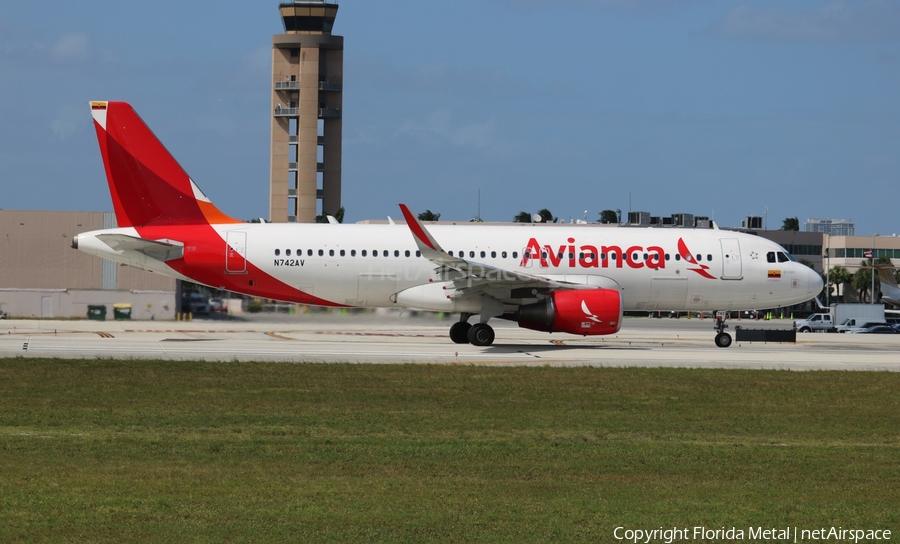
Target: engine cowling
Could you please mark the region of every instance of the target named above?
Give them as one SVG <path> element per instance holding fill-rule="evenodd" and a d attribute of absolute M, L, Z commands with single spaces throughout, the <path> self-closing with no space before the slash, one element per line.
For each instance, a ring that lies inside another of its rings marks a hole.
<path fill-rule="evenodd" d="M 580 335 L 599 335 L 614 334 L 620 329 L 623 312 L 623 307 L 620 291 L 611 289 L 592 289 L 590 290 L 568 290 L 551 292 L 547 298 L 540 302 L 521 306 L 518 312 L 518 322 L 520 327 L 547 332 L 562 332 Z"/>

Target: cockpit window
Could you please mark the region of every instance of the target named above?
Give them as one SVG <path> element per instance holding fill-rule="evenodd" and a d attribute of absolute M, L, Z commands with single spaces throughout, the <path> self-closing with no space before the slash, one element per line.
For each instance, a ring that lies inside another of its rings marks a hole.
<path fill-rule="evenodd" d="M 775 252 L 768 252 L 767 255 L 767 262 L 771 263 L 775 263 L 776 261 L 776 257 Z"/>
<path fill-rule="evenodd" d="M 778 262 L 780 263 L 792 261 L 794 260 L 787 254 L 783 252 L 779 251 L 778 253 L 777 251 Z"/>

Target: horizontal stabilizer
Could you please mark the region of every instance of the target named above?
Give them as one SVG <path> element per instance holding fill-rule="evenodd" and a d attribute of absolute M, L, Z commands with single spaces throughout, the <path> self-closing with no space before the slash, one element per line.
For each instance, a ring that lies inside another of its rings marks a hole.
<path fill-rule="evenodd" d="M 98 234 L 97 238 L 114 250 L 118 251 L 131 250 L 140 252 L 152 258 L 163 262 L 178 259 L 183 257 L 184 250 L 183 243 L 170 240 L 148 240 L 123 234 Z"/>

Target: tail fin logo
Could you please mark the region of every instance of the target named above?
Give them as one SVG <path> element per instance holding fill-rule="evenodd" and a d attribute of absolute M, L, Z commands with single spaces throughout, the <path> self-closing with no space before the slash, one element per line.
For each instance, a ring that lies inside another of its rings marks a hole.
<path fill-rule="evenodd" d="M 683 260 L 692 265 L 696 266 L 696 268 L 689 268 L 687 269 L 697 273 L 701 276 L 708 279 L 717 279 L 707 272 L 709 266 L 699 263 L 694 256 L 693 256 L 683 240 L 683 238 L 679 238 L 677 245 L 678 247 L 679 254 Z"/>

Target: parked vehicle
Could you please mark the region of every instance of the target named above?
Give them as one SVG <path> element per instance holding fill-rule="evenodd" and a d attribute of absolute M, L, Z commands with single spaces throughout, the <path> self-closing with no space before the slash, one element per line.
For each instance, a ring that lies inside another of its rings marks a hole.
<path fill-rule="evenodd" d="M 858 326 L 847 330 L 846 332 L 851 333 L 864 333 L 868 332 L 870 328 L 877 327 L 885 327 L 890 328 L 893 330 L 890 326 L 883 322 L 864 322 Z"/>
<path fill-rule="evenodd" d="M 808 319 L 794 320 L 794 327 L 797 331 L 802 333 L 811 332 L 831 331 L 834 327 L 832 316 L 830 313 L 818 313 L 811 315 Z"/>
<path fill-rule="evenodd" d="M 202 293 L 198 293 L 190 293 L 182 298 L 182 311 L 192 313 L 196 315 L 205 315 L 209 314 L 211 309 L 208 297 Z"/>
<path fill-rule="evenodd" d="M 900 334 L 900 331 L 889 325 L 885 324 L 880 324 L 878 325 L 874 325 L 864 329 L 858 330 L 848 331 L 856 334 Z"/>
<path fill-rule="evenodd" d="M 212 298 L 209 300 L 210 310 L 215 313 L 227 313 L 227 303 L 223 299 L 219 298 Z"/>
<path fill-rule="evenodd" d="M 838 332 L 845 332 L 850 329 L 860 327 L 862 323 L 868 322 L 875 323 L 885 323 L 885 313 L 883 305 L 879 305 L 855 303 L 841 303 L 833 306 L 834 320 Z"/>

